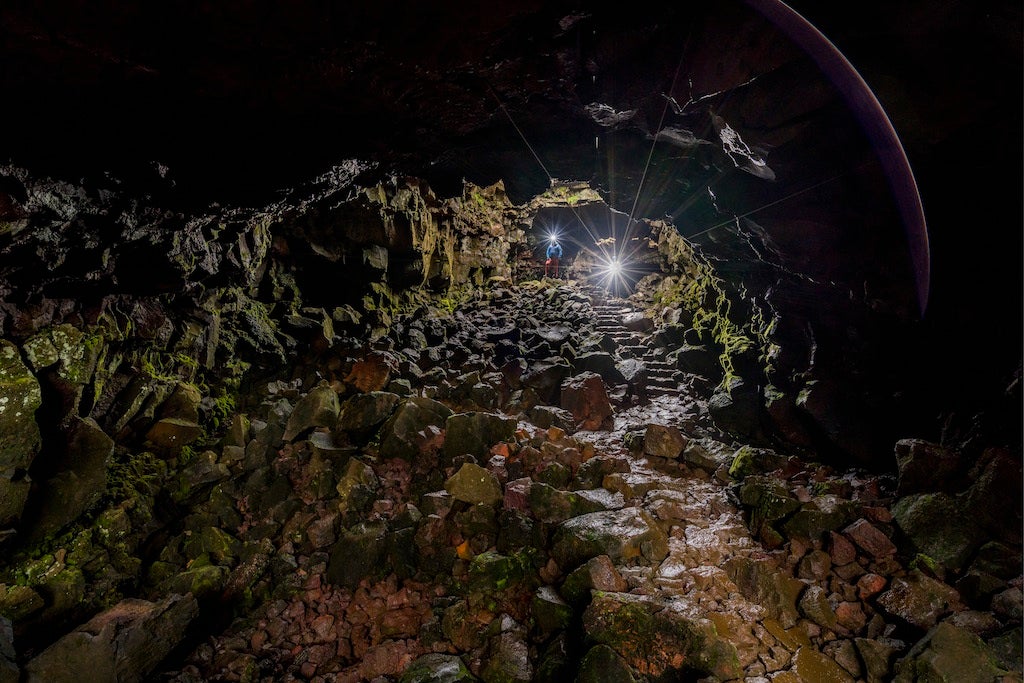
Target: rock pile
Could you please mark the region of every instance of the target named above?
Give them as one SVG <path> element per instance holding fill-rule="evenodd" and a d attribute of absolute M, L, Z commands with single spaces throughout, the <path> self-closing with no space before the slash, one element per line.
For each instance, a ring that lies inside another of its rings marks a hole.
<path fill-rule="evenodd" d="M 1020 680 L 1021 575 L 1019 530 L 989 525 L 980 501 L 1013 501 L 1014 460 L 1000 451 L 989 452 L 968 485 L 935 492 L 937 472 L 966 470 L 955 452 L 910 439 L 896 445 L 897 476 L 840 471 L 730 440 L 711 420 L 707 394 L 647 401 L 633 398 L 626 382 L 603 380 L 587 354 L 608 353 L 608 375 L 623 361 L 601 347 L 588 297 L 570 285 L 494 285 L 488 296 L 444 316 L 425 309 L 399 323 L 394 334 L 372 345 L 334 346 L 294 381 L 268 383 L 258 404 L 237 413 L 219 449 L 202 453 L 183 471 L 174 497 L 192 512 L 163 535 L 158 559 L 147 566 L 143 593 L 153 604 L 169 595 L 192 594 L 196 606 L 175 623 L 179 640 L 187 622 L 200 637 L 183 662 L 157 673 L 159 680 L 454 681 L 612 680 L 811 681 Z M 33 614 L 32 597 L 9 586 L 0 601 L 6 613 Z M 123 603 L 93 621 L 119 624 L 135 603 Z M 31 674 L 53 665 L 47 649 L 24 667 Z M 37 570 L 59 576 L 62 559 L 51 558 Z M 105 651 L 106 641 L 92 637 L 89 657 Z M 589 393 L 572 389 L 589 381 L 596 387 Z M 970 513 L 960 523 L 951 510 Z"/>

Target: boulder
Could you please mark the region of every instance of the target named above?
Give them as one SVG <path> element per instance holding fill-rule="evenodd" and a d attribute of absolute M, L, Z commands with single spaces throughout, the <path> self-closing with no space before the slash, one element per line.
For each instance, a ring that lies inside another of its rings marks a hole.
<path fill-rule="evenodd" d="M 682 372 L 698 375 L 705 378 L 714 380 L 721 376 L 722 370 L 718 356 L 703 346 L 698 346 L 683 344 L 680 348 L 667 355 L 668 362 L 673 363 Z"/>
<path fill-rule="evenodd" d="M 643 444 L 643 451 L 646 455 L 674 459 L 679 458 L 688 444 L 688 440 L 678 427 L 649 424 L 645 430 Z"/>
<path fill-rule="evenodd" d="M 283 437 L 284 441 L 292 441 L 303 433 L 316 427 L 334 427 L 338 419 L 340 408 L 338 397 L 334 390 L 326 383 L 322 383 L 297 402 L 288 419 Z"/>
<path fill-rule="evenodd" d="M 580 492 L 573 492 L 561 490 L 539 481 L 531 484 L 529 488 L 528 499 L 529 508 L 535 518 L 543 522 L 561 522 L 584 514 L 608 510 L 609 506 Z"/>
<path fill-rule="evenodd" d="M 905 577 L 898 577 L 893 579 L 888 590 L 878 596 L 877 603 L 885 612 L 923 630 L 927 630 L 935 626 L 941 618 L 952 612 L 964 610 L 959 593 L 953 588 L 924 574 L 918 570 L 914 570 Z"/>
<path fill-rule="evenodd" d="M 132 683 L 143 680 L 182 640 L 188 626 L 198 613 L 197 603 L 192 595 L 173 595 L 157 603 L 127 598 L 61 638 L 25 665 L 25 682 L 30 683 L 76 683 L 85 679 L 99 683 Z"/>
<path fill-rule="evenodd" d="M 575 430 L 575 423 L 571 413 L 559 407 L 538 405 L 533 407 L 527 411 L 527 416 L 530 423 L 543 429 L 548 429 L 551 427 L 556 427 L 561 429 L 568 434 L 572 434 Z"/>
<path fill-rule="evenodd" d="M 944 622 L 937 625 L 896 664 L 894 683 L 911 683 L 917 681 L 947 681 L 959 683 L 988 683 L 999 679 L 1008 672 L 1000 668 L 994 654 L 979 637 L 948 622 Z"/>
<path fill-rule="evenodd" d="M 531 683 L 533 679 L 533 669 L 529 656 L 529 646 L 522 634 L 515 630 L 507 630 L 490 639 L 488 657 L 481 671 L 481 679 L 486 683 Z"/>
<path fill-rule="evenodd" d="M 740 556 L 736 556 L 726 561 L 724 568 L 730 579 L 735 583 L 741 594 L 764 607 L 768 616 L 781 624 L 783 628 L 791 628 L 797 621 L 797 601 L 804 587 L 802 582 L 781 572 L 772 560 Z"/>
<path fill-rule="evenodd" d="M 456 473 L 445 482 L 445 489 L 457 500 L 472 504 L 495 505 L 503 501 L 504 495 L 502 488 L 494 474 L 474 463 L 464 463 Z"/>
<path fill-rule="evenodd" d="M 939 492 L 915 494 L 899 499 L 892 509 L 895 524 L 910 542 L 915 552 L 922 553 L 943 565 L 947 570 L 958 571 L 962 569 L 983 541 L 980 531 L 970 517 L 963 515 L 960 503 L 950 494 Z"/>
<path fill-rule="evenodd" d="M 177 457 L 184 447 L 196 441 L 202 434 L 202 427 L 194 421 L 180 418 L 163 418 L 154 423 L 147 432 L 145 438 L 147 443 L 162 455 L 168 457 Z"/>
<path fill-rule="evenodd" d="M 346 383 L 351 385 L 361 392 L 381 391 L 386 387 L 392 376 L 398 370 L 398 360 L 392 353 L 375 351 L 368 353 L 353 364 L 351 369 L 344 379 Z"/>
<path fill-rule="evenodd" d="M 610 647 L 603 644 L 599 644 L 590 648 L 580 663 L 579 672 L 576 679 L 577 683 L 636 683 L 637 680 L 627 662 Z"/>
<path fill-rule="evenodd" d="M 806 646 L 799 648 L 793 662 L 792 672 L 796 674 L 798 681 L 820 683 L 854 683 L 855 679 L 831 658 L 811 647 Z"/>
<path fill-rule="evenodd" d="M 382 574 L 386 571 L 382 561 L 386 551 L 387 523 L 381 521 L 359 523 L 350 529 L 345 531 L 331 550 L 326 570 L 326 579 L 337 586 L 354 589 L 362 579 Z"/>
<path fill-rule="evenodd" d="M 468 454 L 485 461 L 489 458 L 491 447 L 498 443 L 512 440 L 517 424 L 516 419 L 499 414 L 482 412 L 455 413 L 446 419 L 445 428 L 444 452 L 449 461 L 456 457 Z"/>
<path fill-rule="evenodd" d="M 625 580 L 619 572 L 608 555 L 600 555 L 590 559 L 570 573 L 566 578 L 560 589 L 561 595 L 573 605 L 583 605 L 591 599 L 591 590 L 605 592 L 625 592 L 628 586 Z"/>
<path fill-rule="evenodd" d="M 816 497 L 801 506 L 801 508 L 782 524 L 782 530 L 788 538 L 799 538 L 815 541 L 822 540 L 825 535 L 847 525 L 856 518 L 859 508 L 856 502 L 845 500 L 833 495 Z"/>
<path fill-rule="evenodd" d="M 682 679 L 684 675 L 703 674 L 716 676 L 720 679 L 734 679 L 742 675 L 735 648 L 719 637 L 713 623 L 706 619 L 694 619 L 669 606 L 665 606 L 648 597 L 622 593 L 597 593 L 583 615 L 583 624 L 588 640 L 593 643 L 607 645 L 631 667 L 642 674 L 660 680 Z"/>
<path fill-rule="evenodd" d="M 957 453 L 940 445 L 917 439 L 904 439 L 896 442 L 895 453 L 898 469 L 897 496 L 904 496 L 915 493 L 940 491 L 953 492 L 963 489 L 963 463 Z"/>
<path fill-rule="evenodd" d="M 563 382 L 571 373 L 571 368 L 567 361 L 560 358 L 554 358 L 531 364 L 527 371 L 522 377 L 522 385 L 534 391 L 542 404 L 552 404 L 558 401 L 560 388 Z"/>
<path fill-rule="evenodd" d="M 366 509 L 373 500 L 380 485 L 379 481 L 371 467 L 357 458 L 353 457 L 347 461 L 344 473 L 340 478 L 336 486 L 338 494 L 337 509 L 342 515 L 357 514 Z"/>
<path fill-rule="evenodd" d="M 762 399 L 757 388 L 737 378 L 730 382 L 728 388 L 719 388 L 708 401 L 707 408 L 716 425 L 723 430 L 735 435 L 758 439 L 763 436 L 761 421 Z"/>
<path fill-rule="evenodd" d="M 541 633 L 545 635 L 564 630 L 569 627 L 573 614 L 573 609 L 558 593 L 552 586 L 541 586 L 534 594 L 531 604 L 531 611 L 537 627 Z"/>
<path fill-rule="evenodd" d="M 894 556 L 898 549 L 885 534 L 866 519 L 860 518 L 844 529 L 843 533 L 859 547 L 873 557 L 877 559 Z"/>
<path fill-rule="evenodd" d="M 626 380 L 624 376 L 617 366 L 615 358 L 609 353 L 602 351 L 596 351 L 581 354 L 573 360 L 573 367 L 576 373 L 589 372 L 598 374 L 609 385 L 623 384 Z"/>
<path fill-rule="evenodd" d="M 1022 509 L 1021 502 L 1024 492 L 1021 465 L 1007 450 L 992 448 L 986 450 L 979 459 L 980 472 L 971 487 L 963 494 L 961 513 L 971 519 L 996 540 L 1020 545 L 1022 536 Z"/>
<path fill-rule="evenodd" d="M 477 680 L 469 671 L 461 659 L 454 655 L 435 653 L 430 653 L 417 658 L 408 666 L 399 679 L 399 683 L 463 683 Z"/>
<path fill-rule="evenodd" d="M 561 387 L 561 407 L 571 413 L 577 426 L 583 430 L 594 430 L 611 429 L 613 425 L 612 408 L 604 383 L 598 374 L 585 372 L 565 381 Z"/>
<path fill-rule="evenodd" d="M 400 396 L 394 393 L 380 391 L 354 395 L 340 405 L 336 428 L 350 434 L 356 442 L 366 442 L 377 430 L 393 413 L 401 400 Z"/>
<path fill-rule="evenodd" d="M 400 458 L 411 461 L 416 459 L 426 449 L 430 447 L 453 412 L 443 404 L 428 398 L 414 397 L 401 402 L 395 411 L 380 429 L 380 455 L 385 458 Z M 432 427 L 437 429 L 437 434 L 430 434 Z"/>
<path fill-rule="evenodd" d="M 37 540 L 56 533 L 72 522 L 97 502 L 107 488 L 107 471 L 114 452 L 114 441 L 90 418 L 75 417 L 67 433 L 66 449 L 59 462 L 60 471 L 40 489 L 38 499 L 32 501 L 31 508 L 34 512 L 29 536 Z"/>
<path fill-rule="evenodd" d="M 554 534 L 551 555 L 563 569 L 574 568 L 588 559 L 601 555 L 608 555 L 613 561 L 622 563 L 634 560 L 644 560 L 649 563 L 660 562 L 668 555 L 668 538 L 650 515 L 640 508 L 632 507 L 614 511 L 598 512 L 578 516 L 562 523 Z"/>

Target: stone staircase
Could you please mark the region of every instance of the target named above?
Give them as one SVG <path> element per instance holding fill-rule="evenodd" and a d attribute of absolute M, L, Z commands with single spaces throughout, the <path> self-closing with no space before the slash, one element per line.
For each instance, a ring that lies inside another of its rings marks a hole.
<path fill-rule="evenodd" d="M 665 350 L 651 345 L 651 332 L 653 327 L 648 319 L 643 318 L 641 313 L 627 300 L 611 296 L 606 291 L 590 286 L 587 290 L 594 313 L 596 331 L 605 335 L 615 342 L 613 353 L 621 361 L 636 360 L 643 364 L 642 388 L 638 388 L 646 397 L 667 396 L 677 396 L 682 393 L 684 376 L 675 366 L 665 360 Z"/>

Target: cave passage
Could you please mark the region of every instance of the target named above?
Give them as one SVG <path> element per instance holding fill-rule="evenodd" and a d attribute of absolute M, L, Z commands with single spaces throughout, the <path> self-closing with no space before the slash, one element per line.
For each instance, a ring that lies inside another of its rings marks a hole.
<path fill-rule="evenodd" d="M 560 0 L 512 5 L 288 2 L 131 7 L 50 1 L 0 5 L 0 82 L 12 121 L 0 169 L 0 683 L 104 682 L 712 681 L 752 683 L 1022 681 L 1022 513 L 1019 265 L 995 229 L 969 231 L 982 213 L 1019 225 L 1017 147 L 1020 137 L 1020 11 L 1003 2 L 802 7 L 838 37 L 835 44 L 785 4 L 762 0 L 584 8 Z M 545 250 L 554 236 L 564 249 L 557 277 L 544 275 Z"/>

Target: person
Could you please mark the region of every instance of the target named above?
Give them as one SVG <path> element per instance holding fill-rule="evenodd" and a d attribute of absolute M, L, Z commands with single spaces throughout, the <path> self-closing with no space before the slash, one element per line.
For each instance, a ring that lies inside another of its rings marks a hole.
<path fill-rule="evenodd" d="M 548 277 L 549 269 L 553 270 L 553 276 L 557 279 L 558 273 L 559 261 L 562 255 L 562 248 L 557 239 L 552 238 L 546 252 L 545 271 L 545 277 Z"/>

